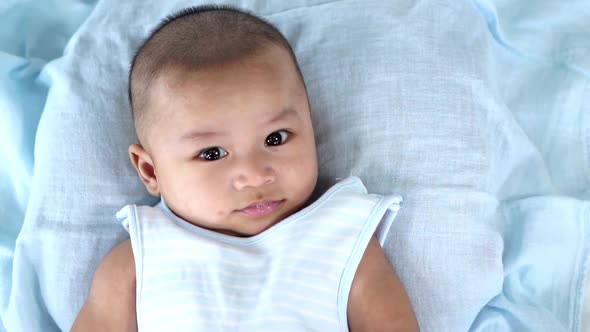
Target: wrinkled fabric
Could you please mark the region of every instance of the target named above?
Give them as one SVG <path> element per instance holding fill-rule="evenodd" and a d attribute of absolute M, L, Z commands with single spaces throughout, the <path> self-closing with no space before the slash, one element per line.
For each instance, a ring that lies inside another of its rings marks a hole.
<path fill-rule="evenodd" d="M 360 176 L 370 192 L 402 195 L 405 200 L 384 244 L 386 253 L 406 287 L 423 331 L 577 331 L 580 327 L 584 283 L 588 265 L 590 178 L 589 46 L 590 14 L 584 1 L 445 1 L 441 0 L 373 1 L 350 0 L 246 1 L 222 1 L 249 9 L 276 24 L 292 43 L 306 81 L 313 114 L 320 166 L 317 196 L 338 180 L 353 175 Z M 104 255 L 127 236 L 111 216 L 128 203 L 153 204 L 128 161 L 127 145 L 136 142 L 126 94 L 128 64 L 136 48 L 162 16 L 203 1 L 125 1 L 103 0 L 96 2 L 38 2 L 10 1 L 0 4 L 0 229 L 0 326 L 9 331 L 68 331 L 85 299 L 96 267 Z"/>

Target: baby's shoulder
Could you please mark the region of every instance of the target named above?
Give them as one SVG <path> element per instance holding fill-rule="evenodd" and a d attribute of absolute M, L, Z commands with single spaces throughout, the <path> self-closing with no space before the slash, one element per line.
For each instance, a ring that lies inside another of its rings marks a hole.
<path fill-rule="evenodd" d="M 75 322 L 72 331 L 136 331 L 135 296 L 135 266 L 131 244 L 128 240 L 115 247 L 102 261 L 96 271 L 88 297 Z"/>
<path fill-rule="evenodd" d="M 120 244 L 109 252 L 104 258 L 100 264 L 95 274 L 95 279 L 93 283 L 101 283 L 108 284 L 112 286 L 118 285 L 126 287 L 134 286 L 135 282 L 135 265 L 131 241 L 128 239 Z"/>
<path fill-rule="evenodd" d="M 135 261 L 133 257 L 133 251 L 130 240 L 126 240 L 108 253 L 97 268 L 92 285 L 92 291 L 97 295 L 101 297 L 109 294 L 127 294 L 135 292 Z"/>

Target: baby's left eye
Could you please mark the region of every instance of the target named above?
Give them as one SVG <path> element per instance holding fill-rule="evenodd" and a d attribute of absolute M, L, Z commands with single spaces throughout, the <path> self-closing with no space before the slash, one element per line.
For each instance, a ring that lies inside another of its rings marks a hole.
<path fill-rule="evenodd" d="M 265 141 L 265 145 L 270 146 L 275 146 L 282 145 L 287 140 L 289 136 L 289 132 L 288 132 L 284 130 L 279 130 L 268 135 Z"/>

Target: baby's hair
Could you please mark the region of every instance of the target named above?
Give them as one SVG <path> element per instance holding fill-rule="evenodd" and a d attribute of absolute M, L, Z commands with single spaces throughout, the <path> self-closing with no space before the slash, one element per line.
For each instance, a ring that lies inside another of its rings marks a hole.
<path fill-rule="evenodd" d="M 178 68 L 185 70 L 197 70 L 211 66 L 228 64 L 249 56 L 255 55 L 265 46 L 274 44 L 286 49 L 290 54 L 303 85 L 305 86 L 295 55 L 288 41 L 277 28 L 263 19 L 243 10 L 228 6 L 204 5 L 184 9 L 167 17 L 156 27 L 139 48 L 133 58 L 129 72 L 128 96 L 138 137 L 141 141 L 146 127 L 156 119 L 154 114 L 146 114 L 150 85 L 165 69 Z"/>

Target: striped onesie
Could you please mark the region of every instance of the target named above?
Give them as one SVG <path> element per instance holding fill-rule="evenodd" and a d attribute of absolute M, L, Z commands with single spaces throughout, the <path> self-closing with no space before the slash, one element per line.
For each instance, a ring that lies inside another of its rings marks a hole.
<path fill-rule="evenodd" d="M 257 235 L 243 238 L 218 233 L 195 226 L 174 215 L 162 201 L 154 207 L 129 205 L 117 213 L 117 218 L 129 232 L 136 266 L 136 310 L 138 331 L 348 331 L 347 318 L 348 296 L 357 267 L 372 235 L 376 233 L 381 245 L 399 208 L 401 197 L 368 194 L 359 178 L 351 177 L 336 184 L 312 204 Z"/>

